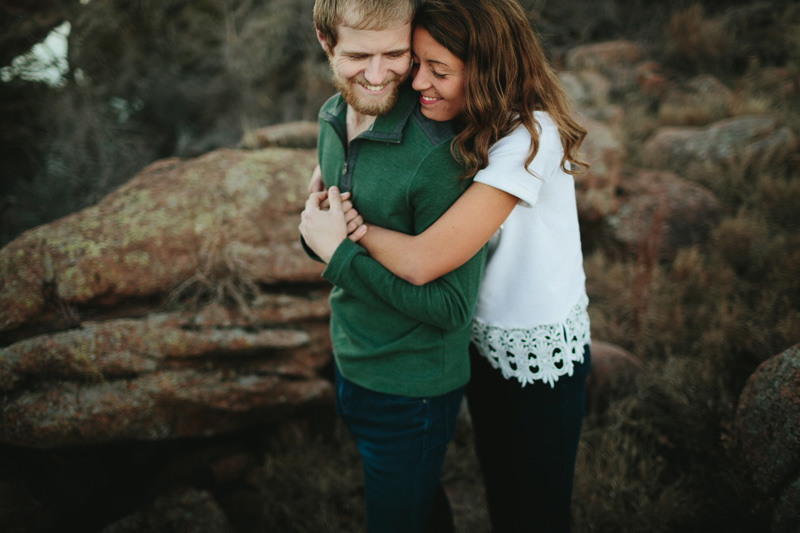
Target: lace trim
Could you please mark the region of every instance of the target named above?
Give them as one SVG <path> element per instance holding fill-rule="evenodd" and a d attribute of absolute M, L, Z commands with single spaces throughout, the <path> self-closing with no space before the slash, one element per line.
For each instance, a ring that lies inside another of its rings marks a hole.
<path fill-rule="evenodd" d="M 552 388 L 560 376 L 573 374 L 574 363 L 583 363 L 584 346 L 590 343 L 590 323 L 587 309 L 589 298 L 584 294 L 573 308 L 563 323 L 541 325 L 530 329 L 508 329 L 488 325 L 476 319 L 472 322 L 472 340 L 477 346 L 480 352 L 494 368 L 501 370 L 505 379 L 516 378 L 523 386 L 539 381 L 548 382 Z"/>

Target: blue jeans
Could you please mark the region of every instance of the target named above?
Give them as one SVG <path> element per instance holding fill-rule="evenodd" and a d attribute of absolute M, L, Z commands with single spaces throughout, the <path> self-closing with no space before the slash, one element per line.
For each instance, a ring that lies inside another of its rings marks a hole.
<path fill-rule="evenodd" d="M 514 532 L 569 532 L 571 525 L 570 506 L 575 462 L 584 412 L 584 389 L 591 358 L 588 344 L 585 348 L 583 363 L 575 365 L 572 376 L 561 376 L 554 387 L 542 382 L 522 386 L 516 379 L 507 380 L 482 357 L 475 346 L 470 345 L 471 379 L 466 391 L 475 439 L 475 448 L 483 475 L 493 533 Z"/>
<path fill-rule="evenodd" d="M 336 411 L 353 436 L 362 459 L 364 475 L 367 527 L 371 533 L 421 533 L 427 529 L 447 447 L 452 437 L 462 395 L 462 387 L 440 396 L 416 398 L 382 393 L 369 390 L 343 378 L 336 367 L 335 383 L 336 389 Z"/>

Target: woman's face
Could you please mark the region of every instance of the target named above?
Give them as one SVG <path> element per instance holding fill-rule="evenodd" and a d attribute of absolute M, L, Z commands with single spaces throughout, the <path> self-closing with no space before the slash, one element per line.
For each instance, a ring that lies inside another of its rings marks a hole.
<path fill-rule="evenodd" d="M 464 108 L 464 63 L 438 42 L 425 29 L 415 28 L 412 39 L 413 77 L 412 87 L 420 93 L 421 112 L 424 116 L 434 121 L 446 121 L 457 117 Z"/>

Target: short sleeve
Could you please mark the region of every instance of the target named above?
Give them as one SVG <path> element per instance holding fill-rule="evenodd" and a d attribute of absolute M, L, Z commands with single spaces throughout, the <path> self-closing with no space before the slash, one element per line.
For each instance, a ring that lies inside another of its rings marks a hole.
<path fill-rule="evenodd" d="M 487 167 L 479 171 L 475 176 L 474 181 L 488 185 L 518 197 L 522 206 L 531 206 L 536 204 L 542 186 L 560 165 L 562 150 L 557 128 L 548 118 L 542 118 L 537 115 L 537 119 L 541 125 L 540 143 L 538 152 L 526 171 L 524 167 L 530 145 L 530 135 L 525 127 L 520 125 L 509 135 L 502 138 L 491 147 L 488 154 L 489 160 Z"/>

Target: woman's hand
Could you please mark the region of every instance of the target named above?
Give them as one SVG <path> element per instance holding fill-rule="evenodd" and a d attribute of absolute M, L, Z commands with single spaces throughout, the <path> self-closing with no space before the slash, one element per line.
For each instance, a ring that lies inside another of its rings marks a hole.
<path fill-rule="evenodd" d="M 349 200 L 343 201 L 337 187 L 331 187 L 330 190 L 311 194 L 305 204 L 305 209 L 302 213 L 299 228 L 307 244 L 320 258 L 323 262 L 328 263 L 341 242 L 348 237 L 355 242 L 365 234 L 367 229 L 362 218 L 353 207 Z M 326 211 L 324 204 L 330 205 Z"/>
<path fill-rule="evenodd" d="M 358 242 L 361 237 L 366 233 L 367 227 L 363 219 L 353 205 L 350 199 L 351 192 L 340 193 L 342 209 L 347 225 L 348 237 L 354 242 Z M 328 193 L 323 191 L 322 198 L 320 205 L 321 210 L 325 211 L 330 208 Z"/>

